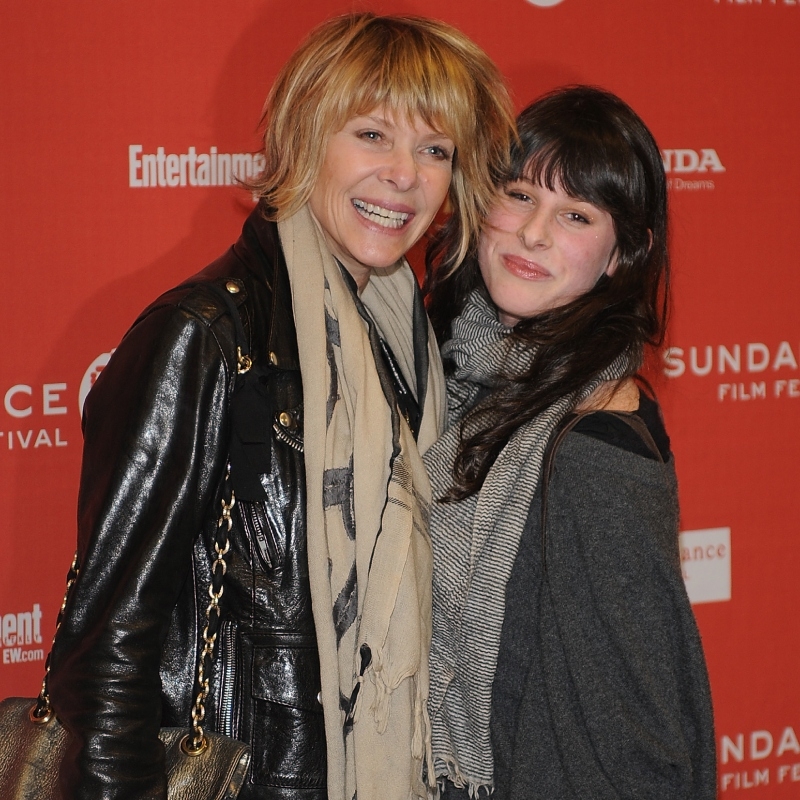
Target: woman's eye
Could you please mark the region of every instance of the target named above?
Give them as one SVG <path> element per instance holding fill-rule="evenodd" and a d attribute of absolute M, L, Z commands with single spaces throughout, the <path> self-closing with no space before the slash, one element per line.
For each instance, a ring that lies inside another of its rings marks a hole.
<path fill-rule="evenodd" d="M 368 131 L 363 131 L 358 135 L 362 138 L 371 141 L 379 141 L 382 137 L 381 133 L 377 131 L 373 130 L 366 130 Z"/>
<path fill-rule="evenodd" d="M 589 219 L 581 214 L 577 212 L 568 212 L 566 216 L 570 221 L 577 222 L 583 224 L 589 224 Z"/>
<path fill-rule="evenodd" d="M 523 202 L 528 203 L 532 202 L 531 197 L 523 192 L 514 190 L 507 190 L 506 194 L 509 198 Z"/>
<path fill-rule="evenodd" d="M 452 161 L 452 154 L 449 149 L 438 145 L 433 145 L 426 148 L 425 152 L 431 155 L 438 160 L 445 161 Z"/>

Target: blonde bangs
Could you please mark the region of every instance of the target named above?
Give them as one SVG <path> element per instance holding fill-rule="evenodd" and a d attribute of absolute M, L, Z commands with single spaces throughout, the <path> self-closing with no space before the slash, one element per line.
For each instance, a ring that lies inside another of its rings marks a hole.
<path fill-rule="evenodd" d="M 322 96 L 317 97 L 323 124 L 327 123 L 329 131 L 339 130 L 352 118 L 382 107 L 395 116 L 402 116 L 411 121 L 418 117 L 431 127 L 458 141 L 464 140 L 464 131 L 473 126 L 470 115 L 473 82 L 467 65 L 443 48 L 441 41 L 432 40 L 424 31 L 413 29 L 394 31 L 375 27 L 375 31 L 366 31 L 343 52 L 340 61 L 326 78 Z M 333 106 L 327 115 L 323 110 L 326 105 Z"/>

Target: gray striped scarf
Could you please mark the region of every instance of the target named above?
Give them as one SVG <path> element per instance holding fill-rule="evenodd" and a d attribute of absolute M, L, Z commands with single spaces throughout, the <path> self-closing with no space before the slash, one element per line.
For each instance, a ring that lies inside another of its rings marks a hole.
<path fill-rule="evenodd" d="M 505 607 L 505 591 L 532 500 L 539 483 L 544 453 L 549 439 L 561 420 L 604 382 L 620 377 L 629 363 L 625 355 L 593 379 L 576 395 L 563 397 L 514 433 L 490 470 L 479 493 L 458 503 L 432 503 L 431 528 L 434 551 L 430 710 L 436 775 L 446 775 L 459 786 L 468 786 L 473 797 L 481 786 L 490 791 L 493 784 L 493 761 L 489 728 L 492 684 L 496 666 Z M 455 361 L 456 371 L 446 382 L 450 407 L 447 431 L 425 455 L 434 499 L 443 496 L 452 484 L 452 469 L 460 440 L 461 419 L 488 387 L 497 387 L 501 380 L 497 375 L 518 373 L 530 365 L 534 353 L 508 335 L 511 330 L 502 324 L 481 293 L 475 290 L 470 297 L 464 312 L 453 322 L 453 338 L 444 345 L 442 355 Z"/>

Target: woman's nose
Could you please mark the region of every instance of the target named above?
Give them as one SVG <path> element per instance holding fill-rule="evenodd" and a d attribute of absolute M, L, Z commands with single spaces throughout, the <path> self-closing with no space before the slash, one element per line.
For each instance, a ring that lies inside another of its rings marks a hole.
<path fill-rule="evenodd" d="M 528 249 L 533 249 L 539 246 L 547 246 L 550 241 L 550 233 L 549 224 L 545 214 L 539 209 L 534 209 L 525 218 L 519 228 L 517 233 L 518 237 L 524 246 Z"/>
<path fill-rule="evenodd" d="M 401 191 L 407 191 L 417 185 L 419 178 L 417 161 L 414 153 L 403 148 L 393 148 L 387 155 L 387 160 L 379 175 L 380 179 L 392 183 Z"/>

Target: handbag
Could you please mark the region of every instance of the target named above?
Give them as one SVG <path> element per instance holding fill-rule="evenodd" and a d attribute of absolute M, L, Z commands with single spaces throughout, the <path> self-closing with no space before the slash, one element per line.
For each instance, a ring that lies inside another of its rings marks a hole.
<path fill-rule="evenodd" d="M 8 698 L 0 702 L 0 796 L 5 800 L 62 800 L 58 784 L 58 773 L 69 735 L 53 715 L 46 719 L 35 717 L 36 698 Z M 182 742 L 189 735 L 185 728 L 161 728 L 159 736 L 164 745 L 169 799 L 174 800 L 231 800 L 238 795 L 249 764 L 249 748 L 244 743 L 210 732 L 204 734 L 208 746 L 202 754 L 194 755 L 185 751 Z"/>
<path fill-rule="evenodd" d="M 191 714 L 191 729 L 168 727 L 161 728 L 159 736 L 164 746 L 169 800 L 233 800 L 239 794 L 249 766 L 250 750 L 244 742 L 202 729 L 215 644 L 221 620 L 219 601 L 223 591 L 223 578 L 226 568 L 225 556 L 229 549 L 229 535 L 232 525 L 231 511 L 235 504 L 235 494 L 230 482 L 230 463 L 224 481 L 221 511 L 214 539 L 215 558 L 212 564 L 208 603 Z M 51 707 L 47 685 L 50 663 L 49 654 L 39 698 L 8 698 L 0 702 L 0 799 L 5 800 L 63 800 L 58 783 L 58 773 L 68 742 L 69 734 L 58 721 Z M 70 589 L 78 575 L 77 552 L 68 573 L 66 592 L 57 618 L 56 633 L 62 621 Z M 253 362 L 240 346 L 237 350 L 237 374 L 242 377 L 250 368 Z"/>
<path fill-rule="evenodd" d="M 222 594 L 222 578 L 226 569 L 224 558 L 229 548 L 228 534 L 232 526 L 231 511 L 235 503 L 235 494 L 230 489 L 228 501 L 224 496 L 214 544 L 216 557 L 212 565 L 212 580 L 209 589 L 210 602 L 206 610 L 206 624 L 202 635 L 203 647 L 198 665 L 191 729 L 168 727 L 160 729 L 159 737 L 164 745 L 169 800 L 233 800 L 239 793 L 250 762 L 250 753 L 247 745 L 229 737 L 203 730 L 205 702 L 209 692 L 209 676 L 220 619 L 219 600 Z M 47 686 L 49 656 L 39 698 L 8 698 L 0 702 L 0 799 L 5 800 L 62 800 L 58 784 L 58 774 L 69 736 L 52 711 Z M 69 590 L 78 575 L 77 553 L 69 572 L 65 597 L 58 615 L 56 632 L 63 616 Z"/>

